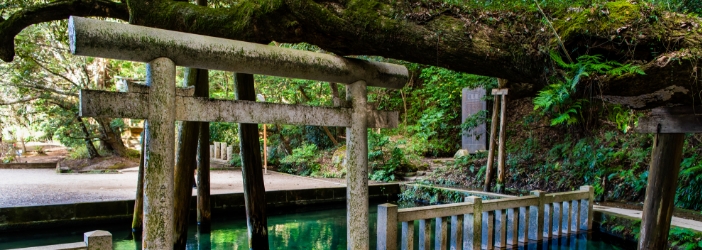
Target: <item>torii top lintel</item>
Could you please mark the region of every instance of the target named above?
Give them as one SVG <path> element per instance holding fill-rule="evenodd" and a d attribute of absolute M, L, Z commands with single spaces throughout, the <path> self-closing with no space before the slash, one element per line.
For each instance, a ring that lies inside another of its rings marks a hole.
<path fill-rule="evenodd" d="M 236 72 L 333 82 L 349 84 L 363 79 L 369 86 L 397 89 L 402 88 L 408 80 L 408 69 L 401 65 L 342 57 L 328 54 L 304 51 L 180 32 L 159 29 L 72 16 L 69 20 L 69 31 L 70 49 L 73 54 L 80 55 L 143 62 L 147 62 L 160 57 L 166 57 L 172 60 L 176 65 L 195 68 Z"/>

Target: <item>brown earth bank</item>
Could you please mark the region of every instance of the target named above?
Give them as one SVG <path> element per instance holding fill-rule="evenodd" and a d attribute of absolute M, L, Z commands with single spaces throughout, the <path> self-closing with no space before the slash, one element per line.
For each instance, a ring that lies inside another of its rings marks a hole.
<path fill-rule="evenodd" d="M 139 158 L 133 158 L 114 156 L 105 156 L 92 159 L 64 159 L 58 162 L 60 168 L 66 170 L 70 170 L 70 172 L 78 173 L 95 172 L 115 172 L 122 169 L 138 167 L 139 165 Z"/>
<path fill-rule="evenodd" d="M 505 182 L 506 193 L 524 194 L 532 190 L 540 190 L 548 192 L 561 192 L 575 190 L 584 185 L 595 186 L 596 200 L 617 206 L 632 207 L 628 204 L 640 204 L 644 201 L 653 135 L 634 133 L 631 128 L 635 126 L 635 120 L 644 112 L 632 111 L 628 115 L 634 118 L 625 123 L 627 130 L 622 130 L 623 122 L 611 118 L 617 111 L 616 106 L 594 103 L 593 107 L 582 111 L 582 122 L 572 125 L 551 126 L 549 117 L 534 110 L 532 97 L 508 101 Z M 696 135 L 687 135 L 681 174 L 679 178 L 676 205 L 679 209 L 689 209 L 675 214 L 684 218 L 702 219 L 701 209 L 702 191 L 698 155 L 702 154 L 699 146 L 702 142 Z M 424 178 L 426 183 L 462 187 L 482 190 L 485 177 L 487 153 L 479 153 L 458 159 Z M 594 99 L 590 102 L 601 102 Z"/>

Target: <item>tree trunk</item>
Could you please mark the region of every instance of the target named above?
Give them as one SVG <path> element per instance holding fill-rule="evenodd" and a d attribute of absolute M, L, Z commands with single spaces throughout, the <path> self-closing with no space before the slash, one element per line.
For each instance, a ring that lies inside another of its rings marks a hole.
<path fill-rule="evenodd" d="M 649 169 L 648 182 L 642 217 L 638 250 L 668 249 L 668 237 L 674 206 L 675 195 L 682 156 L 685 135 L 681 133 L 675 134 L 657 134 L 654 140 L 651 163 Z"/>
<path fill-rule="evenodd" d="M 93 118 L 98 122 L 102 136 L 101 140 L 107 150 L 111 151 L 114 155 L 123 157 L 127 156 L 127 148 L 125 147 L 121 137 L 121 133 L 112 129 L 110 125 L 111 121 L 111 118 Z"/>
<path fill-rule="evenodd" d="M 209 140 L 209 122 L 200 122 L 198 145 L 197 170 L 197 215 L 198 231 L 201 233 L 209 233 L 211 229 L 210 190 L 210 163 Z"/>
<path fill-rule="evenodd" d="M 247 124 L 239 123 L 240 151 L 242 163 L 242 170 L 247 221 L 249 242 L 249 248 L 257 250 L 265 250 L 269 249 L 268 238 L 266 210 L 265 190 L 264 186 L 258 128 L 258 124 Z M 235 80 L 237 99 L 241 100 L 256 101 L 253 75 L 249 74 L 235 73 Z"/>
<path fill-rule="evenodd" d="M 174 234 L 174 249 L 185 249 L 187 240 L 187 236 L 190 202 L 192 195 L 192 188 L 196 161 L 200 124 L 199 122 L 195 122 L 183 121 L 180 127 L 176 157 L 175 169 L 174 204 L 174 217 L 175 221 Z M 187 68 L 186 73 L 185 86 L 199 86 L 200 74 L 197 69 Z M 205 73 L 203 78 L 207 79 L 207 74 Z"/>
<path fill-rule="evenodd" d="M 494 173 L 493 169 L 494 161 L 495 142 L 498 122 L 498 115 L 499 111 L 500 99 L 495 96 L 493 103 L 493 110 L 491 122 L 490 136 L 489 137 L 488 157 L 485 175 L 484 190 L 485 192 L 489 192 L 491 188 L 492 180 Z"/>
<path fill-rule="evenodd" d="M 591 8 L 570 10 L 568 5 L 550 4 L 542 9 L 552 23 L 543 22 L 544 15 L 534 8 L 524 8 L 495 10 L 495 5 L 468 4 L 464 5 L 440 4 L 424 1 L 398 1 L 382 0 L 359 4 L 355 1 L 336 1 L 334 5 L 324 1 L 277 1 L 273 4 L 241 4 L 218 8 L 205 8 L 181 1 L 150 0 L 134 1 L 120 1 L 95 0 L 91 1 L 57 1 L 37 3 L 13 12 L 0 26 L 0 60 L 11 61 L 15 54 L 14 37 L 23 29 L 33 24 L 64 19 L 70 16 L 93 16 L 117 18 L 138 25 L 265 44 L 275 41 L 289 43 L 307 42 L 337 55 L 371 55 L 448 68 L 462 72 L 501 78 L 532 84 L 526 88 L 514 91 L 512 96 L 533 96 L 558 72 L 547 49 L 538 49 L 553 45 L 554 35 L 549 26 L 551 23 L 573 58 L 589 48 L 597 47 L 593 53 L 605 55 L 606 59 L 641 67 L 645 75 L 629 72 L 621 76 L 601 75 L 581 79 L 582 84 L 597 84 L 602 92 L 598 95 L 604 100 L 643 109 L 669 104 L 691 104 L 700 102 L 700 96 L 692 93 L 701 80 L 696 77 L 698 59 L 701 53 L 697 50 L 702 34 L 695 26 L 702 22 L 700 16 L 675 13 L 637 1 L 616 1 L 618 8 L 611 8 L 609 4 L 596 5 Z M 635 48 L 651 48 L 655 53 Z M 655 15 L 655 23 L 648 20 Z"/>
<path fill-rule="evenodd" d="M 138 171 L 138 176 L 137 189 L 135 199 L 135 203 L 133 216 L 132 227 L 132 232 L 141 232 L 143 228 L 143 199 L 144 177 L 145 152 L 146 148 L 145 145 L 146 141 L 145 136 L 147 134 L 144 130 L 141 134 L 141 146 L 140 161 Z"/>
<path fill-rule="evenodd" d="M 85 137 L 84 141 L 90 158 L 91 159 L 98 157 L 99 157 L 99 154 L 97 150 L 92 142 L 90 138 L 90 134 L 87 128 L 80 117 L 76 115 L 76 119 Z"/>
<path fill-rule="evenodd" d="M 507 99 L 507 95 L 501 95 L 500 122 L 499 126 L 498 157 L 497 183 L 497 193 L 504 193 L 505 168 L 505 161 L 506 155 L 505 151 L 506 135 L 506 125 Z M 498 85 L 502 88 L 506 87 L 508 81 L 504 79 L 498 79 Z"/>
<path fill-rule="evenodd" d="M 331 89 L 332 95 L 332 99 L 333 107 L 341 107 L 342 105 L 342 99 L 340 98 L 340 94 L 338 90 L 338 84 L 333 82 L 329 84 Z M 345 135 L 345 132 L 343 127 L 337 127 L 335 128 L 337 136 L 344 135 Z"/>
<path fill-rule="evenodd" d="M 277 132 L 278 133 L 282 144 L 287 154 L 292 154 L 292 148 L 290 145 L 290 144 L 289 140 L 285 139 L 285 138 L 283 135 L 281 126 L 279 124 L 275 124 Z"/>
<path fill-rule="evenodd" d="M 198 233 L 209 233 L 211 228 L 210 193 L 210 160 L 209 141 L 210 137 L 209 126 L 209 122 L 199 122 L 198 148 L 197 157 L 197 213 Z M 209 97 L 209 92 L 208 71 L 199 69 L 197 71 L 197 83 L 195 87 L 195 97 Z M 199 0 L 197 4 L 206 4 L 207 1 Z"/>

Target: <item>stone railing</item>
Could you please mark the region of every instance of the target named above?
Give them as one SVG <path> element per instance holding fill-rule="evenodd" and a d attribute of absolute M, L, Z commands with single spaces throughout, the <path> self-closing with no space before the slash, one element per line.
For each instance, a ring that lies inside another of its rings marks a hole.
<path fill-rule="evenodd" d="M 227 142 L 214 142 L 214 145 L 210 145 L 210 158 L 214 159 L 218 159 L 226 161 L 232 159 L 233 149 L 234 149 L 232 145 L 227 146 Z"/>
<path fill-rule="evenodd" d="M 398 234 L 401 249 L 414 249 L 414 231 L 415 221 L 418 221 L 419 243 L 418 249 L 430 249 L 432 239 L 431 222 L 435 222 L 434 243 L 436 249 L 446 249 L 449 244 L 451 249 L 483 249 L 502 248 L 532 241 L 541 241 L 549 238 L 576 233 L 580 231 L 589 231 L 592 227 L 594 189 L 589 186 L 582 186 L 579 191 L 548 194 L 540 191 L 534 191 L 528 196 L 483 201 L 480 197 L 467 197 L 465 203 L 460 203 L 401 209 L 392 204 L 383 204 L 378 207 L 377 236 L 377 249 L 397 250 Z M 447 232 L 449 220 L 451 224 L 451 232 Z M 397 231 L 400 222 L 401 232 Z"/>
<path fill-rule="evenodd" d="M 36 247 L 13 249 L 16 250 L 70 250 L 113 250 L 112 240 L 112 236 L 110 232 L 99 230 L 84 233 L 84 242 L 69 243 Z"/>

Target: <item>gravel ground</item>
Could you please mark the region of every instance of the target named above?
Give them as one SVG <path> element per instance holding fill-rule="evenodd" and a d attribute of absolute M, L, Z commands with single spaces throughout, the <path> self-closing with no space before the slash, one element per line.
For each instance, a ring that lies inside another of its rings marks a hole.
<path fill-rule="evenodd" d="M 0 169 L 0 207 L 9 207 L 43 205 L 133 199 L 136 191 L 137 172 L 126 172 L 118 174 L 56 174 L 53 169 Z M 266 191 L 303 189 L 345 186 L 343 179 L 317 179 L 284 174 L 269 171 L 264 177 Z M 211 193 L 214 194 L 243 192 L 243 182 L 240 170 L 211 171 Z"/>

